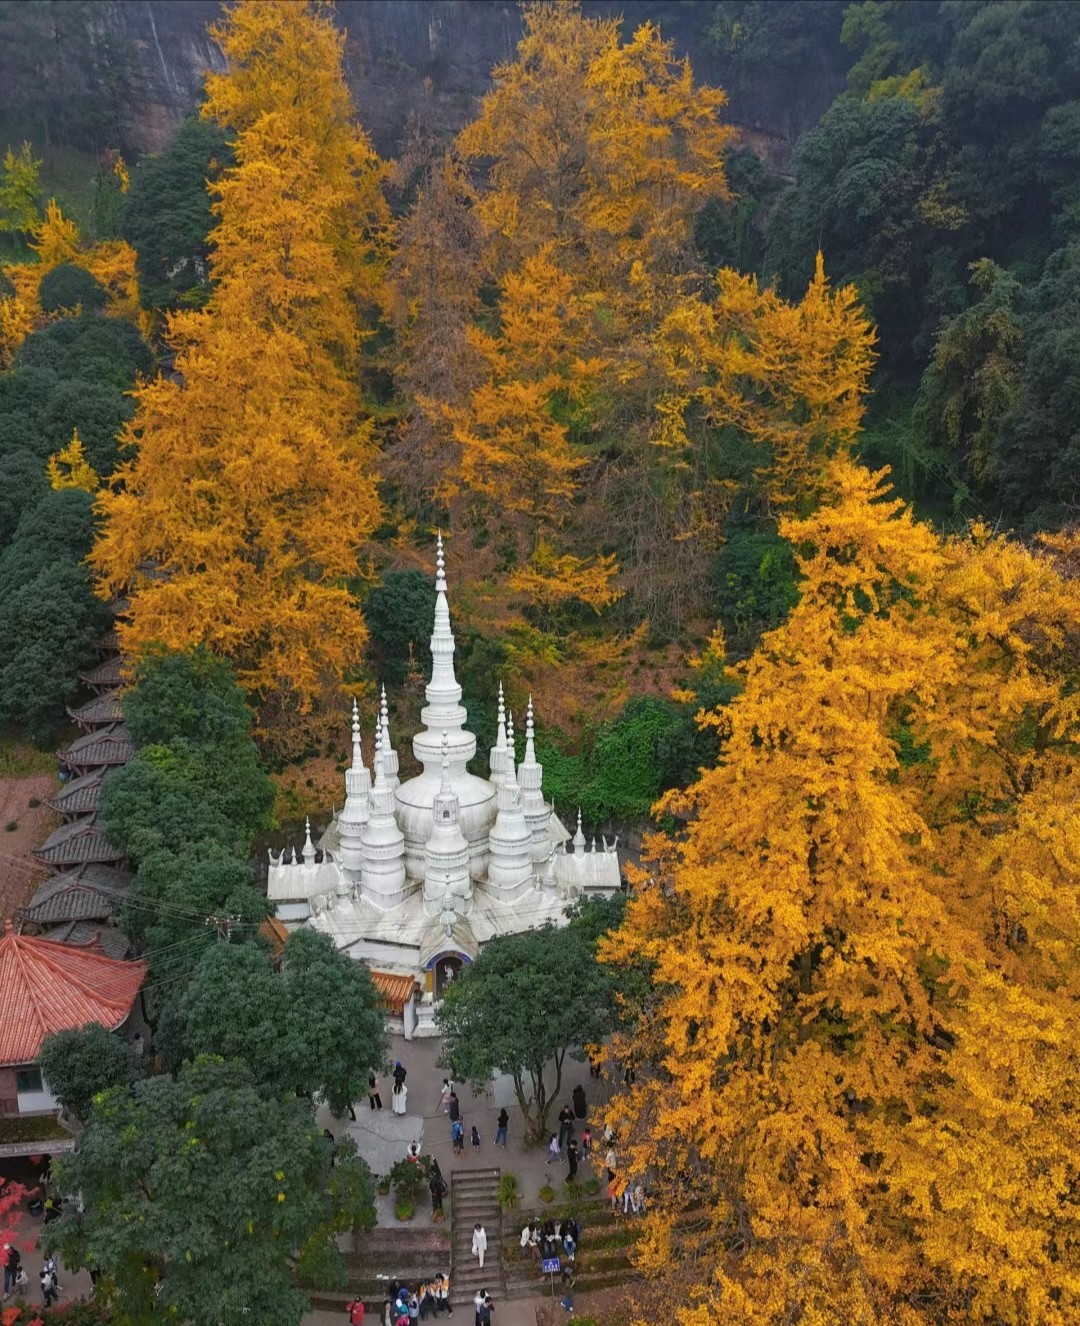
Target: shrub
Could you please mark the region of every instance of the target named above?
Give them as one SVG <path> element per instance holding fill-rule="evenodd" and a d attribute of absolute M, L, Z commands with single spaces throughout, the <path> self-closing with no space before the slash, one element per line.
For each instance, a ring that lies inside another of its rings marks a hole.
<path fill-rule="evenodd" d="M 6 832 L 13 832 L 18 829 L 20 823 L 16 820 L 11 820 L 6 823 L 5 828 Z"/>
<path fill-rule="evenodd" d="M 407 1221 L 412 1219 L 415 1212 L 415 1202 L 407 1200 L 399 1200 L 395 1201 L 395 1217 L 400 1221 Z"/>
<path fill-rule="evenodd" d="M 47 314 L 73 310 L 80 306 L 84 311 L 103 309 L 107 299 L 107 293 L 104 287 L 87 271 L 70 263 L 63 263 L 54 268 L 42 278 L 39 289 L 39 299 L 42 310 Z"/>
<path fill-rule="evenodd" d="M 600 1189 L 600 1183 L 598 1179 L 594 1178 L 590 1178 L 584 1182 L 583 1188 L 587 1195 L 592 1196 L 596 1195 Z"/>
<path fill-rule="evenodd" d="M 404 1159 L 395 1163 L 389 1174 L 397 1205 L 406 1204 L 414 1205 L 421 1195 L 425 1185 L 425 1173 L 421 1165 Z M 411 1215 L 398 1218 L 405 1219 L 412 1218 Z"/>
<path fill-rule="evenodd" d="M 567 1199 L 572 1202 L 579 1201 L 583 1194 L 583 1187 L 582 1183 L 576 1180 L 569 1179 L 565 1181 L 564 1189 Z"/>
<path fill-rule="evenodd" d="M 511 1210 L 519 1206 L 521 1196 L 517 1177 L 512 1172 L 506 1171 L 501 1174 L 498 1187 L 497 1198 L 501 1210 Z"/>
<path fill-rule="evenodd" d="M 550 1185 L 546 1184 L 539 1189 L 539 1197 L 543 1202 L 548 1203 L 553 1202 L 555 1195 L 554 1189 Z"/>
<path fill-rule="evenodd" d="M 35 809 L 39 807 L 41 803 L 39 798 L 35 797 L 31 797 L 28 802 L 28 808 Z"/>

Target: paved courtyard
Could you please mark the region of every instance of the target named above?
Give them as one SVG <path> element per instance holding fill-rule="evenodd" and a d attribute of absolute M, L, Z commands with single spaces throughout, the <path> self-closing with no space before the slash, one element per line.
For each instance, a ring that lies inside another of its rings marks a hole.
<path fill-rule="evenodd" d="M 539 1188 L 549 1181 L 558 1193 L 568 1174 L 566 1161 L 547 1169 L 545 1147 L 525 1148 L 525 1125 L 509 1076 L 499 1077 L 479 1096 L 465 1083 L 455 1083 L 466 1134 L 465 1155 L 453 1156 L 449 1120 L 440 1106 L 441 1084 L 448 1071 L 436 1066 L 443 1042 L 436 1039 L 406 1041 L 397 1035 L 392 1039 L 391 1063 L 399 1059 L 407 1071 L 407 1114 L 397 1117 L 390 1110 L 392 1077 L 381 1078 L 382 1111 L 371 1111 L 366 1097 L 355 1104 L 357 1120 L 335 1119 L 323 1109 L 317 1123 L 338 1135 L 346 1131 L 355 1139 L 359 1152 L 376 1175 L 387 1173 L 395 1161 L 404 1158 L 410 1141 L 418 1140 L 424 1154 L 434 1155 L 448 1183 L 453 1170 L 473 1170 L 497 1167 L 516 1175 L 524 1207 L 537 1204 Z M 585 1089 L 588 1107 L 587 1120 L 597 1136 L 604 1130 L 600 1111 L 610 1095 L 610 1084 L 590 1077 L 587 1063 L 566 1058 L 559 1095 L 550 1112 L 551 1131 L 558 1131 L 557 1115 L 563 1104 L 568 1103 L 574 1086 L 580 1083 Z M 510 1116 L 507 1147 L 495 1146 L 496 1119 L 504 1105 Z M 392 1196 L 377 1199 L 379 1224 L 395 1225 Z M 468 1143 L 471 1125 L 476 1124 L 482 1141 L 478 1152 Z M 417 1210 L 416 1221 L 431 1224 L 430 1202 Z M 584 1158 L 577 1173 L 580 1181 L 593 1175 Z M 548 1086 L 554 1081 L 553 1065 L 548 1072 Z"/>

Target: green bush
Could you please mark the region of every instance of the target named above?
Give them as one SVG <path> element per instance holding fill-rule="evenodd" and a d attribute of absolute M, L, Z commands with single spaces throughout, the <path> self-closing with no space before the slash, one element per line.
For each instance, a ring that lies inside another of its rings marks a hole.
<path fill-rule="evenodd" d="M 400 1199 L 395 1201 L 395 1217 L 400 1221 L 407 1221 L 412 1219 L 415 1212 L 415 1202 L 410 1200 L 402 1200 Z"/>
<path fill-rule="evenodd" d="M 564 1184 L 565 1195 L 570 1202 L 576 1202 L 580 1200 L 583 1194 L 583 1184 L 577 1180 L 567 1179 Z"/>
<path fill-rule="evenodd" d="M 504 1171 L 500 1177 L 497 1193 L 498 1204 L 502 1210 L 511 1210 L 519 1207 L 521 1195 L 517 1178 L 512 1172 Z"/>
<path fill-rule="evenodd" d="M 39 289 L 39 298 L 42 310 L 47 314 L 74 310 L 81 307 L 84 312 L 102 310 L 107 300 L 107 291 L 87 270 L 70 263 L 63 263 L 54 268 L 43 277 Z"/>
<path fill-rule="evenodd" d="M 594 1178 L 590 1178 L 584 1182 L 583 1188 L 587 1195 L 592 1196 L 596 1195 L 600 1189 L 600 1183 L 598 1179 Z"/>
<path fill-rule="evenodd" d="M 554 1189 L 550 1185 L 546 1184 L 539 1189 L 539 1197 L 543 1202 L 548 1203 L 553 1202 L 555 1195 Z"/>
<path fill-rule="evenodd" d="M 397 1204 L 407 1203 L 413 1206 L 419 1200 L 426 1183 L 425 1170 L 420 1163 L 415 1163 L 404 1159 L 395 1163 L 390 1172 L 390 1178 Z"/>

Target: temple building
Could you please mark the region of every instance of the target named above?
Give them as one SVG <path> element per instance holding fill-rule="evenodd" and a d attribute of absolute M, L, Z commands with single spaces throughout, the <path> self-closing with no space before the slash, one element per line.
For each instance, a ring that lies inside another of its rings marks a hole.
<path fill-rule="evenodd" d="M 308 830 L 300 856 L 271 855 L 267 894 L 285 925 L 307 924 L 329 935 L 338 947 L 371 964 L 378 985 L 403 987 L 413 977 L 412 996 L 397 1000 L 390 1012 L 401 1017 L 406 1035 L 434 1035 L 434 1000 L 491 937 L 564 922 L 566 905 L 578 897 L 616 892 L 621 884 L 616 842 L 587 850 L 579 816 L 572 838 L 543 796 L 541 765 L 536 760 L 532 701 L 526 710 L 524 759 L 517 764 L 512 715 L 507 715 L 500 683 L 496 745 L 491 750 L 487 780 L 467 771 L 477 749 L 454 670 L 455 642 L 451 627 L 441 536 L 437 546 L 435 621 L 431 640 L 432 670 L 419 730 L 411 745 L 422 772 L 401 783 L 398 756 L 391 742 L 385 687 L 376 726 L 371 769 L 366 766 L 357 708 L 353 705 L 351 766 L 345 774 L 345 802 L 316 846 Z"/>

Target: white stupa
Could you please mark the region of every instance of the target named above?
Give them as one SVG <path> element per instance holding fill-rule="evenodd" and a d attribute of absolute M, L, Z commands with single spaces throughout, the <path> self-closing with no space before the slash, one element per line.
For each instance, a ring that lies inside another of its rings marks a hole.
<path fill-rule="evenodd" d="M 420 731 L 412 738 L 413 753 L 424 771 L 402 783 L 398 778 L 399 759 L 391 743 L 385 687 L 381 693 L 371 774 L 364 765 L 358 708 L 352 707 L 352 764 L 346 773 L 346 799 L 319 843 L 320 861 L 308 834 L 300 864 L 283 851 L 269 863 L 268 896 L 286 925 L 307 924 L 328 934 L 340 948 L 372 965 L 378 983 L 399 990 L 415 979 L 416 999 L 402 1001 L 405 1034 L 435 1034 L 433 1006 L 446 983 L 495 936 L 565 921 L 566 904 L 581 895 L 611 893 L 621 887 L 617 842 L 586 852 L 579 820 L 573 840 L 542 795 L 542 766 L 536 761 L 533 705 L 527 703 L 525 757 L 517 768 L 512 715 L 507 716 L 500 682 L 496 744 L 490 751 L 490 778 L 478 777 L 466 768 L 477 752 L 454 669 L 455 643 L 450 620 L 441 535 L 437 543 L 435 617 L 431 645 L 433 664 Z"/>

